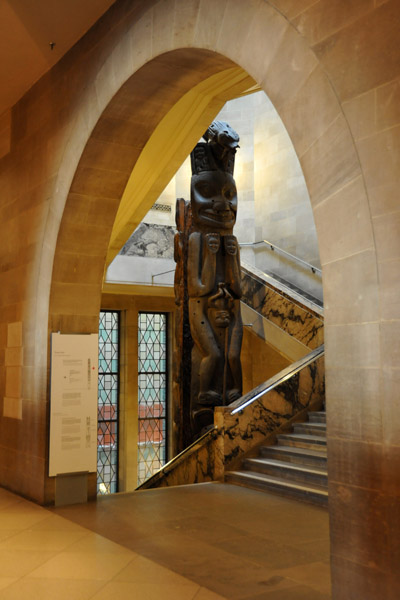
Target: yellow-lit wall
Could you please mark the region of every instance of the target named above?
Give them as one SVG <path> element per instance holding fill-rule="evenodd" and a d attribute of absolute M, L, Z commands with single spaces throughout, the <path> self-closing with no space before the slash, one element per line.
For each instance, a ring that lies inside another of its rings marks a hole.
<path fill-rule="evenodd" d="M 235 234 L 241 242 L 253 242 L 266 239 L 279 247 L 319 268 L 320 262 L 317 237 L 309 195 L 299 161 L 292 143 L 283 123 L 273 105 L 263 91 L 253 93 L 228 101 L 215 118 L 229 123 L 240 134 L 240 146 L 235 159 L 235 178 L 238 190 L 238 210 Z M 171 213 L 162 213 L 152 210 L 143 218 L 146 222 L 174 225 L 175 198 L 182 197 L 189 199 L 191 170 L 188 157 L 159 197 L 157 202 L 171 206 Z M 243 248 L 242 252 L 247 261 L 254 262 L 254 258 L 248 248 Z"/>
<path fill-rule="evenodd" d="M 247 393 L 289 365 L 291 362 L 288 358 L 284 356 L 273 347 L 246 328 L 244 330 L 241 357 L 243 380 L 243 394 Z"/>

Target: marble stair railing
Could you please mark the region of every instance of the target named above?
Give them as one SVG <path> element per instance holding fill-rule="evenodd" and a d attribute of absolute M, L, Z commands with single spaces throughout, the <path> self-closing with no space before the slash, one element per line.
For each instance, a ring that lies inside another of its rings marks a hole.
<path fill-rule="evenodd" d="M 321 346 L 285 369 L 229 406 L 216 408 L 214 415 L 214 427 L 170 462 L 137 489 L 141 490 L 156 487 L 163 487 L 224 479 L 226 471 L 234 470 L 246 456 L 261 445 L 271 441 L 292 422 L 306 415 L 309 410 L 318 410 L 324 403 L 324 348 Z"/>
<path fill-rule="evenodd" d="M 303 356 L 307 351 L 318 348 L 323 342 L 323 308 L 310 301 L 306 298 L 282 285 L 271 277 L 263 273 L 253 266 L 242 262 L 242 312 L 245 323 L 251 322 L 251 315 L 246 315 L 249 311 L 263 320 L 263 325 L 257 327 L 260 331 L 259 335 L 264 335 L 266 340 L 271 343 L 279 350 L 284 346 L 283 354 L 287 354 L 287 339 L 291 338 L 293 344 L 303 347 Z M 253 324 L 253 331 L 257 332 Z"/>
<path fill-rule="evenodd" d="M 324 403 L 325 393 L 324 346 L 322 345 L 286 368 L 235 402 L 226 407 L 216 407 L 215 412 L 214 422 L 223 432 L 223 459 L 224 471 L 234 469 L 242 460 L 250 452 L 259 446 L 275 439 L 276 435 L 284 430 L 293 422 L 302 417 L 306 416 L 309 410 L 319 409 Z"/>
<path fill-rule="evenodd" d="M 240 467 L 226 473 L 225 478 L 226 482 L 263 491 L 275 493 L 322 506 L 327 506 L 328 500 L 326 419 L 326 411 L 310 411 L 308 415 L 308 421 L 293 424 L 292 432 L 287 431 L 277 435 L 274 445 L 262 445 L 258 450 L 257 454 L 244 459 Z"/>
<path fill-rule="evenodd" d="M 219 452 L 219 446 L 216 442 L 220 437 L 221 433 L 216 425 L 215 425 L 184 450 L 173 458 L 136 489 L 141 490 L 159 487 L 169 487 L 177 485 L 190 484 L 216 480 L 222 478 L 217 476 L 217 473 L 222 473 L 221 468 L 222 464 Z"/>
<path fill-rule="evenodd" d="M 266 240 L 261 240 L 257 242 L 240 243 L 241 251 L 242 263 L 245 261 L 253 265 L 266 276 L 270 276 L 284 286 L 296 292 L 322 307 L 323 305 L 322 272 L 320 268 L 292 254 L 272 243 Z M 319 259 L 314 256 L 314 262 L 319 265 Z"/>

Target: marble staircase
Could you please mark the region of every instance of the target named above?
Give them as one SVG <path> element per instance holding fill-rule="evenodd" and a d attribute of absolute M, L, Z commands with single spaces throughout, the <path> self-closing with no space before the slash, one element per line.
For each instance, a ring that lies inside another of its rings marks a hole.
<path fill-rule="evenodd" d="M 276 444 L 269 446 L 260 446 L 258 457 L 245 458 L 239 470 L 227 472 L 225 476 L 226 482 L 269 492 L 273 492 L 322 506 L 326 506 L 328 501 L 327 480 L 326 420 L 326 415 L 324 411 L 309 412 L 307 422 L 294 424 L 292 432 L 281 433 L 276 436 Z"/>

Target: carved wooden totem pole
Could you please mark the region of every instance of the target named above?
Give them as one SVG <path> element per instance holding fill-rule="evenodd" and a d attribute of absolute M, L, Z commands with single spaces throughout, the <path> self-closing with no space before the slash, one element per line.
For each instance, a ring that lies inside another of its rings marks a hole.
<path fill-rule="evenodd" d="M 240 355 L 242 336 L 242 325 L 240 313 L 241 281 L 239 248 L 237 240 L 233 233 L 237 209 L 237 191 L 233 176 L 234 160 L 239 138 L 235 131 L 226 123 L 215 121 L 203 136 L 206 141 L 198 143 L 191 154 L 192 173 L 190 205 L 181 199 L 177 201 L 177 232 L 175 242 L 175 258 L 177 265 L 175 278 L 177 353 L 175 361 L 174 386 L 179 389 L 181 417 L 176 420 L 184 430 L 191 429 L 190 438 L 195 438 L 209 425 L 213 423 L 213 410 L 215 406 L 228 404 L 241 396 L 242 386 Z M 183 448 L 190 440 L 184 431 L 182 442 Z"/>

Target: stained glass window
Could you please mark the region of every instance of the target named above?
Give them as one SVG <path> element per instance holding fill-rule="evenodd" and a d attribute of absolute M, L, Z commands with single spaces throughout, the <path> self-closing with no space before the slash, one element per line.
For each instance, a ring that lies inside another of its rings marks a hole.
<path fill-rule="evenodd" d="M 167 455 L 167 440 L 166 436 L 167 428 L 167 313 L 140 313 L 138 324 L 138 428 L 138 486 L 148 479 L 151 475 L 165 464 Z"/>
<path fill-rule="evenodd" d="M 99 369 L 98 392 L 98 433 L 97 456 L 97 494 L 115 493 L 118 489 L 118 426 L 119 342 L 119 312 L 103 311 L 100 313 L 99 328 Z"/>

